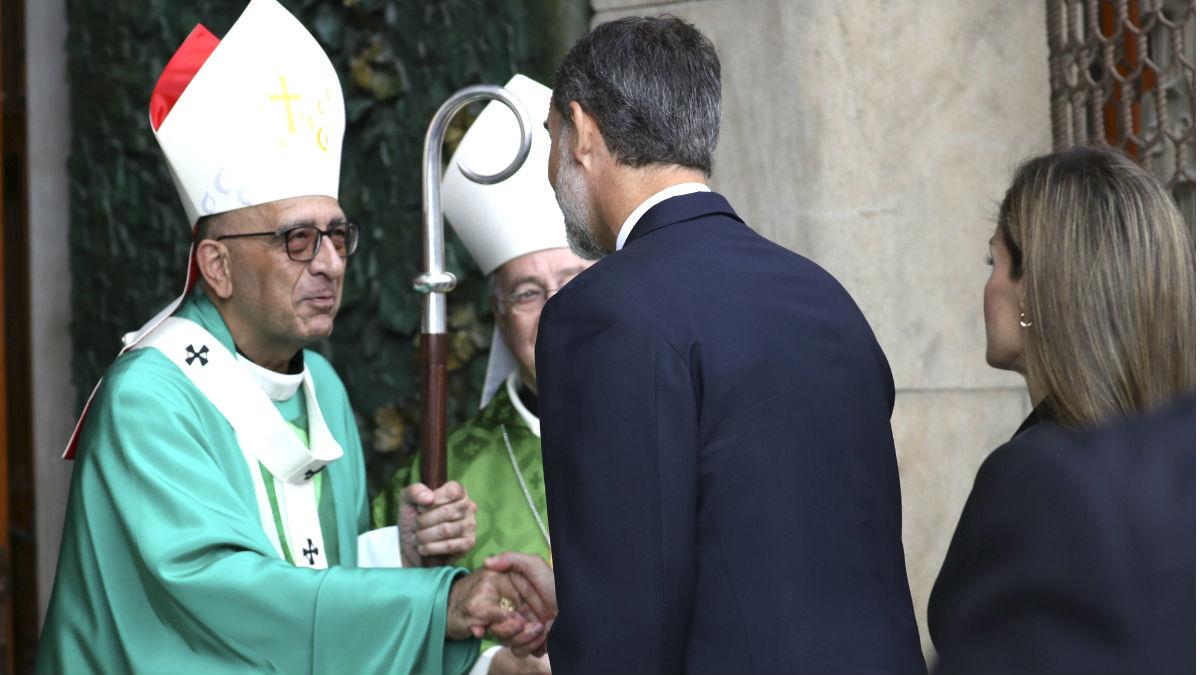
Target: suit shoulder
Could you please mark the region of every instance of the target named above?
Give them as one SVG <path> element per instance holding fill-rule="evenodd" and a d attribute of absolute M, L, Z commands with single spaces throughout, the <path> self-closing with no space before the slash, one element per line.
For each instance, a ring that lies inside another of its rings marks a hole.
<path fill-rule="evenodd" d="M 1067 430 L 1054 423 L 1042 423 L 997 449 L 984 463 L 979 474 L 998 481 L 1031 483 L 1048 488 L 1108 491 L 1138 489 L 1140 482 L 1157 480 L 1174 471 L 1195 474 L 1188 467 L 1195 467 L 1195 398 L 1191 396 L 1173 405 L 1136 418 L 1115 421 L 1082 431 Z"/>
<path fill-rule="evenodd" d="M 995 450 L 980 467 L 962 519 L 987 528 L 993 539 L 1003 534 L 1030 547 L 1057 550 L 1070 542 L 1076 551 L 1091 550 L 1109 540 L 1139 541 L 1151 531 L 1194 530 L 1195 473 L 1194 408 L 1190 434 L 1171 434 L 1168 425 L 1156 417 L 1119 422 L 1083 432 L 1070 431 L 1046 422 Z"/>
<path fill-rule="evenodd" d="M 968 503 L 968 509 L 974 508 L 979 515 L 993 522 L 1010 521 L 1022 527 L 1024 515 L 1059 509 L 1067 505 L 1090 501 L 1098 485 L 1093 469 L 1082 452 L 1076 435 L 1053 422 L 1044 422 L 995 449 L 984 461 L 978 470 Z M 1018 516 L 1011 519 L 1005 516 Z"/>
<path fill-rule="evenodd" d="M 979 476 L 997 480 L 1016 478 L 1031 471 L 1038 473 L 1049 472 L 1053 473 L 1065 469 L 1070 463 L 1065 450 L 1074 443 L 1072 435 L 1056 423 L 1047 421 L 1040 423 L 1019 436 L 1004 443 L 987 456 L 979 470 Z"/>
<path fill-rule="evenodd" d="M 626 292 L 623 288 L 637 277 L 637 272 L 630 269 L 614 256 L 610 255 L 580 273 L 547 301 L 538 324 L 544 326 L 562 318 L 585 314 L 592 316 L 608 314 L 619 316 L 622 304 L 616 299 Z"/>

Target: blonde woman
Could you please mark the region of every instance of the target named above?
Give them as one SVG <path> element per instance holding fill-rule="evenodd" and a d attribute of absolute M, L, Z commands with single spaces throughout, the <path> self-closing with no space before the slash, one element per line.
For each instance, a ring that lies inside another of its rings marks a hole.
<path fill-rule="evenodd" d="M 981 466 L 929 602 L 929 629 L 944 672 L 1195 672 L 1195 241 L 1173 200 L 1146 171 L 1117 151 L 1081 147 L 1032 159 L 1020 167 L 1001 205 L 988 261 L 994 267 L 984 293 L 988 364 L 1024 375 L 1034 409 L 1011 441 L 995 451 Z"/>

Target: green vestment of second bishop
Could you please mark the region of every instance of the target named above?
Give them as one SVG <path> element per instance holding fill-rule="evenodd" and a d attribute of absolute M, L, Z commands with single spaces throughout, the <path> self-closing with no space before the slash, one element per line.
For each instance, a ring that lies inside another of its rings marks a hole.
<path fill-rule="evenodd" d="M 530 415 L 513 395 L 515 379 L 510 378 L 509 382 L 499 388 L 492 400 L 471 419 L 450 431 L 447 442 L 447 477 L 462 484 L 478 507 L 475 547 L 453 563 L 474 570 L 480 568 L 485 558 L 507 551 L 535 554 L 550 561 L 550 547 L 543 529 L 547 521 L 545 487 L 542 469 L 540 438 L 530 426 L 538 424 L 537 418 Z M 394 475 L 389 488 L 376 497 L 372 504 L 372 519 L 375 527 L 395 526 L 403 488 L 420 479 L 420 455 L 416 452 L 409 464 Z M 485 640 L 484 649 L 496 643 Z"/>

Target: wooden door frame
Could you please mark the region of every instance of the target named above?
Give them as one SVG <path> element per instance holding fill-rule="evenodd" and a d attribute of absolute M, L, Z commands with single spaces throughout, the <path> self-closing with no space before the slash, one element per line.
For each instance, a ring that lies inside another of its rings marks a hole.
<path fill-rule="evenodd" d="M 14 673 L 13 648 L 12 576 L 9 572 L 9 530 L 8 467 L 9 461 L 7 403 L 8 384 L 7 367 L 8 350 L 5 318 L 8 306 L 5 263 L 7 231 L 4 209 L 0 208 L 0 378 L 0 458 L 0 525 L 0 585 L 0 659 L 8 673 Z M 11 19 L 0 9 L 0 54 L 5 54 L 8 46 L 4 30 Z M 4 95 L 4 68 L 0 67 L 0 120 L 4 119 L 7 107 Z M 0 204 L 4 204 L 5 178 L 5 162 L 0 161 Z M 0 158 L 4 157 L 4 134 L 0 132 Z"/>
<path fill-rule="evenodd" d="M 4 642 L 0 665 L 7 672 L 31 672 L 39 631 L 34 499 L 35 485 L 32 440 L 32 390 L 30 364 L 29 194 L 28 183 L 25 8 L 28 0 L 4 0 L 0 9 L 0 213 L 0 386 L 0 513 L 4 595 L 0 618 L 4 623 L 0 636 Z"/>

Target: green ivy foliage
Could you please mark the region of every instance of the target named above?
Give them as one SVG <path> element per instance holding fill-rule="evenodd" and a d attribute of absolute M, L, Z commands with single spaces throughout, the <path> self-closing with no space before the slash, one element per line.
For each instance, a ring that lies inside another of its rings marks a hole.
<path fill-rule="evenodd" d="M 517 71 L 549 84 L 560 56 L 587 27 L 589 11 L 585 0 L 280 0 L 313 32 L 338 70 L 348 108 L 339 197 L 345 212 L 364 226 L 363 242 L 350 264 L 334 335 L 314 347 L 330 359 L 347 385 L 363 439 L 371 491 L 376 492 L 419 443 L 417 335 L 420 329 L 420 297 L 410 287 L 420 265 L 422 236 L 421 171 L 424 133 L 437 107 L 459 88 L 478 83 L 502 84 Z M 190 231 L 148 122 L 149 95 L 166 62 L 197 22 L 222 37 L 243 9 L 246 0 L 68 0 L 68 69 L 71 89 L 70 218 L 69 250 L 72 275 L 72 377 L 84 400 L 120 348 L 119 336 L 140 325 L 178 294 L 183 285 Z M 446 267 L 461 281 L 449 298 L 450 336 L 449 423 L 465 421 L 476 409 L 492 327 L 484 280 L 457 238 L 447 227 Z M 478 112 L 478 106 L 460 114 L 446 141 L 451 145 Z M 536 122 L 543 111 L 530 111 Z"/>

